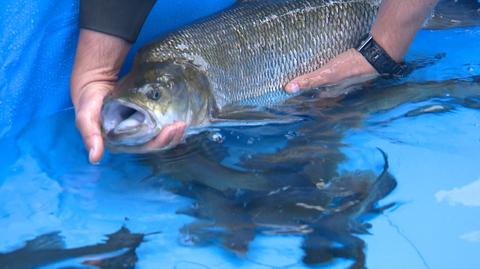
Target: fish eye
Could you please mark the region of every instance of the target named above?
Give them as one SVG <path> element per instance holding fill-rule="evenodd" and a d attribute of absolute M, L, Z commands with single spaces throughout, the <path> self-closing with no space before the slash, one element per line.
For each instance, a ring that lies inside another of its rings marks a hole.
<path fill-rule="evenodd" d="M 152 89 L 147 93 L 147 97 L 152 100 L 157 101 L 161 98 L 162 94 L 160 90 L 158 89 Z"/>

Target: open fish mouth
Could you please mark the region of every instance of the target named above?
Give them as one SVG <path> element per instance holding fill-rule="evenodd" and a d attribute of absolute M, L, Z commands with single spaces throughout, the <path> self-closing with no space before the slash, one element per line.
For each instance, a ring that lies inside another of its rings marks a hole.
<path fill-rule="evenodd" d="M 131 146 L 143 144 L 151 140 L 158 134 L 157 125 L 153 117 L 145 108 L 121 99 L 112 99 L 105 102 L 101 113 L 103 133 L 107 143 L 114 145 L 122 145 Z"/>

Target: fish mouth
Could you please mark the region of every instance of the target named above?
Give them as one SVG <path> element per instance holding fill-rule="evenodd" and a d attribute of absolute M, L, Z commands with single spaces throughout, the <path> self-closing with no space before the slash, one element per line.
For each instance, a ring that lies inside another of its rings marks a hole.
<path fill-rule="evenodd" d="M 156 122 L 150 112 L 146 109 L 140 106 L 122 99 L 110 99 L 104 103 L 101 114 L 103 134 L 107 144 L 114 145 L 118 145 L 133 146 L 143 144 L 154 138 L 159 132 Z"/>

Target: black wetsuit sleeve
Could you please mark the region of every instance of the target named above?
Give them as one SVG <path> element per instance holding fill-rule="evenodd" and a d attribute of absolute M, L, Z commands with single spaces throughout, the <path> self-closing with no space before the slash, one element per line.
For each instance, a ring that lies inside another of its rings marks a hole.
<path fill-rule="evenodd" d="M 119 37 L 129 42 L 133 43 L 136 39 L 146 18 L 156 1 L 157 0 L 80 0 L 80 27 L 108 34 Z"/>

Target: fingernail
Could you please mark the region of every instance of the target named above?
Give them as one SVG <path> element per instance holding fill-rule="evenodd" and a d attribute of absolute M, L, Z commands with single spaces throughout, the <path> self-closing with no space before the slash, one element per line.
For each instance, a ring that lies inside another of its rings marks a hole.
<path fill-rule="evenodd" d="M 93 157 L 94 153 L 94 149 L 92 148 L 90 148 L 89 151 L 89 161 L 91 164 Z"/>
<path fill-rule="evenodd" d="M 299 85 L 295 83 L 293 83 L 289 85 L 289 87 L 288 91 L 291 93 L 297 93 L 300 89 Z"/>
<path fill-rule="evenodd" d="M 93 165 L 97 165 L 101 162 L 97 161 L 93 161 L 96 149 L 94 148 L 96 147 L 92 147 L 91 149 L 90 147 L 89 154 L 89 162 Z"/>

